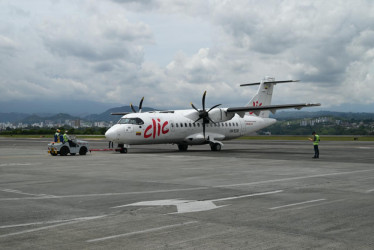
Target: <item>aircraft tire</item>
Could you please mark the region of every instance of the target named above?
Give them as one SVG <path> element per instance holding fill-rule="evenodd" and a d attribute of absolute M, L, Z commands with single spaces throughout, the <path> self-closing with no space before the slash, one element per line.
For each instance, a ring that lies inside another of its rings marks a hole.
<path fill-rule="evenodd" d="M 214 151 L 221 151 L 221 144 L 217 143 L 213 143 L 212 145 L 211 143 L 211 150 Z"/>
<path fill-rule="evenodd" d="M 123 147 L 120 149 L 120 153 L 127 153 L 127 148 Z"/>
<path fill-rule="evenodd" d="M 187 151 L 188 147 L 188 145 L 184 144 L 178 144 L 178 147 L 179 151 L 183 151 L 181 152 Z"/>

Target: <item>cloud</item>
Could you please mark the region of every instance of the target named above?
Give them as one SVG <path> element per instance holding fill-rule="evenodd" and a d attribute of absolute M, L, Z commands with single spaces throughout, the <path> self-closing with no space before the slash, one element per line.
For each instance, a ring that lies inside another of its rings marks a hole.
<path fill-rule="evenodd" d="M 102 1 L 51 1 L 34 5 L 30 4 L 22 5 L 12 1 L 0 4 L 1 14 L 0 21 L 0 61 L 3 65 L 0 69 L 0 98 L 4 100 L 56 98 L 57 89 L 63 91 L 70 100 L 95 100 L 105 103 L 136 103 L 144 96 L 146 105 L 162 108 L 188 108 L 191 101 L 196 105 L 200 105 L 202 93 L 207 90 L 207 102 L 211 105 L 222 103 L 226 106 L 238 106 L 246 103 L 255 92 L 257 88 L 239 88 L 239 84 L 261 80 L 265 76 L 274 76 L 277 80 L 300 79 L 302 83 L 277 85 L 274 94 L 274 103 L 321 102 L 326 107 L 348 104 L 374 104 L 373 64 L 374 60 L 374 3 L 365 0 L 351 1 L 314 1 L 276 0 L 254 1 L 241 0 L 235 1 L 196 1 L 148 0 L 144 1 L 122 0 Z"/>

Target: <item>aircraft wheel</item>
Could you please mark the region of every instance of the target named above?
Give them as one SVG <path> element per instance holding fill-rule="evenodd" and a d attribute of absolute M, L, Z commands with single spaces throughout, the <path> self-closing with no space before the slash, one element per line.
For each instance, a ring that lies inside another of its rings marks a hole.
<path fill-rule="evenodd" d="M 63 146 L 60 150 L 60 155 L 62 156 L 66 156 L 69 152 L 70 154 L 70 151 L 68 147 L 67 146 Z"/>
<path fill-rule="evenodd" d="M 179 151 L 187 151 L 188 147 L 188 145 L 184 144 L 178 144 L 178 147 Z"/>
<path fill-rule="evenodd" d="M 120 149 L 120 153 L 127 153 L 128 149 L 127 151 L 127 148 L 123 147 Z"/>
<path fill-rule="evenodd" d="M 211 146 L 211 150 L 214 151 L 221 151 L 221 144 L 217 143 L 212 143 Z"/>

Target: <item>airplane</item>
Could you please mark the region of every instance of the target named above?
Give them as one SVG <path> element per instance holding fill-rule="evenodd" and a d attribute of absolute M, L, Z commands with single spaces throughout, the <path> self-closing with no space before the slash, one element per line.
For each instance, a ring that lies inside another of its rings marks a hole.
<path fill-rule="evenodd" d="M 220 151 L 223 145 L 222 141 L 229 140 L 244 136 L 269 126 L 275 123 L 277 119 L 269 118 L 270 111 L 274 114 L 278 109 L 287 109 L 291 108 L 300 109 L 306 107 L 320 106 L 320 103 L 316 103 L 272 105 L 271 102 L 274 85 L 281 83 L 294 82 L 299 82 L 299 80 L 293 80 L 277 81 L 272 77 L 265 77 L 262 81 L 253 83 L 243 84 L 239 86 L 247 86 L 260 85 L 256 94 L 245 107 L 239 107 L 219 108 L 220 104 L 215 105 L 207 110 L 205 103 L 206 90 L 202 97 L 202 108 L 198 109 L 195 105 L 191 103 L 192 109 L 182 110 L 158 111 L 142 112 L 142 106 L 144 98 L 141 99 L 138 112 L 131 103 L 130 107 L 134 113 L 125 112 L 111 113 L 113 115 L 123 115 L 118 122 L 106 131 L 105 136 L 109 141 L 116 142 L 120 153 L 128 153 L 128 148 L 132 145 L 157 144 L 177 144 L 179 151 L 187 151 L 189 146 L 196 145 L 209 144 L 212 151 Z"/>

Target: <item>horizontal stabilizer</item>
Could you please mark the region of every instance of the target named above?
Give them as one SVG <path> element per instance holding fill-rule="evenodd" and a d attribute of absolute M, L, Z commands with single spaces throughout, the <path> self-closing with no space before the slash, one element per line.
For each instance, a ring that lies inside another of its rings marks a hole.
<path fill-rule="evenodd" d="M 299 80 L 286 80 L 282 81 L 267 81 L 263 82 L 266 83 L 264 84 L 269 83 L 275 84 L 280 83 L 296 82 L 297 82 L 301 81 Z M 239 85 L 242 87 L 245 86 L 260 85 L 262 83 L 260 82 L 254 82 L 256 83 L 251 83 L 243 84 Z"/>
<path fill-rule="evenodd" d="M 291 108 L 300 109 L 304 107 L 310 107 L 317 106 L 321 106 L 320 102 L 315 104 L 294 104 L 274 105 L 269 105 L 253 107 L 235 107 L 229 108 L 225 111 L 228 112 L 236 112 L 234 113 L 243 112 L 256 112 L 265 110 L 269 110 L 273 113 L 275 113 L 276 110 L 281 109 L 287 109 Z"/>

